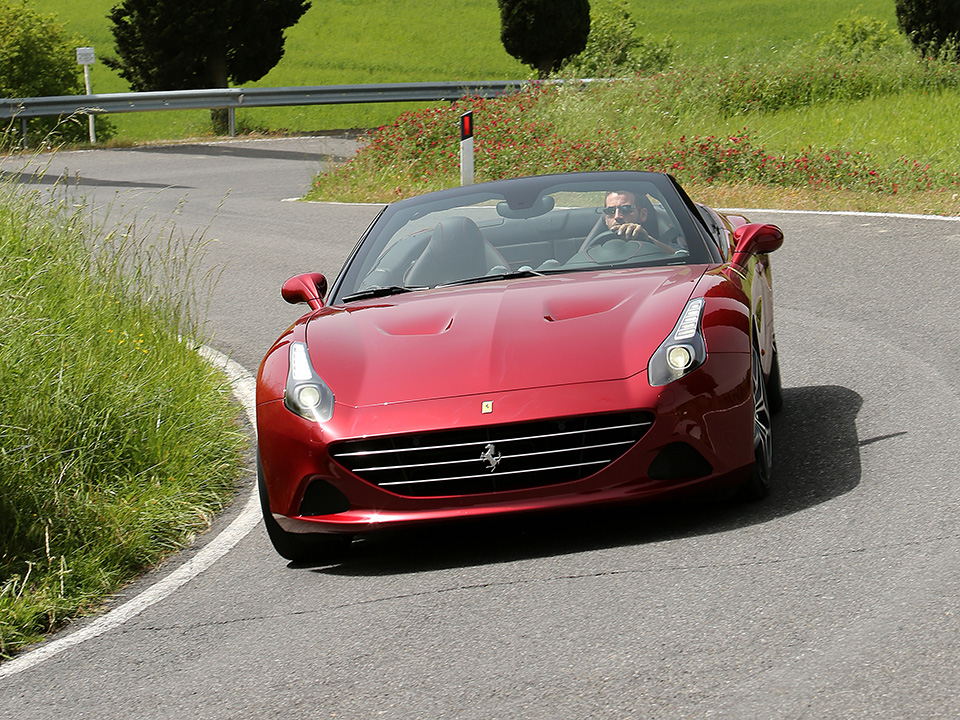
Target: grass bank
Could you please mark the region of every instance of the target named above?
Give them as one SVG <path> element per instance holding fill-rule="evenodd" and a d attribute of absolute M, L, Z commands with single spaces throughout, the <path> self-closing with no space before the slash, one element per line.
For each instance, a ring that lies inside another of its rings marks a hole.
<path fill-rule="evenodd" d="M 697 198 L 726 205 L 960 214 L 960 149 L 954 141 L 960 100 L 960 65 L 918 58 L 901 46 L 855 60 L 826 59 L 812 46 L 797 48 L 776 66 L 730 62 L 708 69 L 681 66 L 652 76 L 590 84 L 543 85 L 523 94 L 491 100 L 467 99 L 451 105 L 409 112 L 370 133 L 361 152 L 348 164 L 318 176 L 306 197 L 317 200 L 355 200 L 383 202 L 459 183 L 458 115 L 467 110 L 474 111 L 477 180 L 577 170 L 640 169 L 670 172 L 696 191 Z"/>
<path fill-rule="evenodd" d="M 47 202 L 9 180 L 0 183 L 0 434 L 0 654 L 5 658 L 69 618 L 97 607 L 104 597 L 206 528 L 213 514 L 231 497 L 247 441 L 227 381 L 194 351 L 203 339 L 200 318 L 210 277 L 195 277 L 202 242 L 178 237 L 169 227 L 135 237 L 132 222 L 126 232 L 109 232 L 92 224 L 83 210 Z"/>

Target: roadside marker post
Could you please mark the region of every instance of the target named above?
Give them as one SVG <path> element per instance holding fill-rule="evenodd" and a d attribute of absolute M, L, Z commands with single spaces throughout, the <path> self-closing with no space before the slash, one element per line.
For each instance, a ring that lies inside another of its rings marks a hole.
<path fill-rule="evenodd" d="M 466 185 L 473 184 L 474 180 L 474 150 L 473 127 L 473 112 L 469 111 L 460 116 L 460 138 L 461 160 L 461 185 Z"/>
<path fill-rule="evenodd" d="M 76 50 L 77 63 L 83 66 L 84 72 L 85 87 L 86 95 L 91 95 L 90 66 L 95 63 L 95 52 L 93 47 L 78 47 Z M 89 139 L 91 143 L 96 143 L 95 122 L 95 117 L 93 113 L 88 113 L 89 133 Z"/>

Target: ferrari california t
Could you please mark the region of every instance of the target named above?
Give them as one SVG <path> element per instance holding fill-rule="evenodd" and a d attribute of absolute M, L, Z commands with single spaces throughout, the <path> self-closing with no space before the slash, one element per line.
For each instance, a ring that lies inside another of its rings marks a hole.
<path fill-rule="evenodd" d="M 754 499 L 768 494 L 772 461 L 771 415 L 782 402 L 774 323 L 769 255 L 783 243 L 780 229 L 694 203 L 671 175 L 642 172 L 603 172 L 549 175 L 482 183 L 423 195 L 386 206 L 364 234 L 332 285 L 317 271 L 294 276 L 282 286 L 284 300 L 308 305 L 307 313 L 282 334 L 263 359 L 257 380 L 258 484 L 266 528 L 277 553 L 290 560 L 324 559 L 344 547 L 355 535 L 406 524 L 644 500 L 697 489 L 738 487 Z"/>

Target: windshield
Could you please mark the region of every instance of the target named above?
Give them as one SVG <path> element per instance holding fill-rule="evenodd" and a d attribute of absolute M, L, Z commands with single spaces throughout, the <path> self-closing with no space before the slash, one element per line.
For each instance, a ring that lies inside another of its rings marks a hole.
<path fill-rule="evenodd" d="M 649 173 L 589 173 L 580 175 L 550 176 L 493 182 L 427 195 L 391 205 L 368 231 L 334 289 L 334 303 L 450 285 L 503 280 L 511 277 L 633 267 L 717 262 L 690 209 L 692 205 L 668 176 Z"/>

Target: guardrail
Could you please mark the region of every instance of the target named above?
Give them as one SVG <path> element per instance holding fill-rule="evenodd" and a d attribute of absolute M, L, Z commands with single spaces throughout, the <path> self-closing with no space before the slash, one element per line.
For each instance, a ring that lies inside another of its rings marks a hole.
<path fill-rule="evenodd" d="M 466 96 L 492 97 L 521 89 L 532 81 L 476 81 L 404 83 L 289 87 L 281 88 L 234 88 L 38 97 L 28 98 L 0 98 L 0 119 L 20 119 L 24 145 L 26 141 L 26 120 L 32 117 L 80 114 L 100 114 L 195 109 L 227 109 L 230 136 L 235 135 L 235 112 L 237 108 L 364 103 L 430 101 L 454 101 Z"/>

